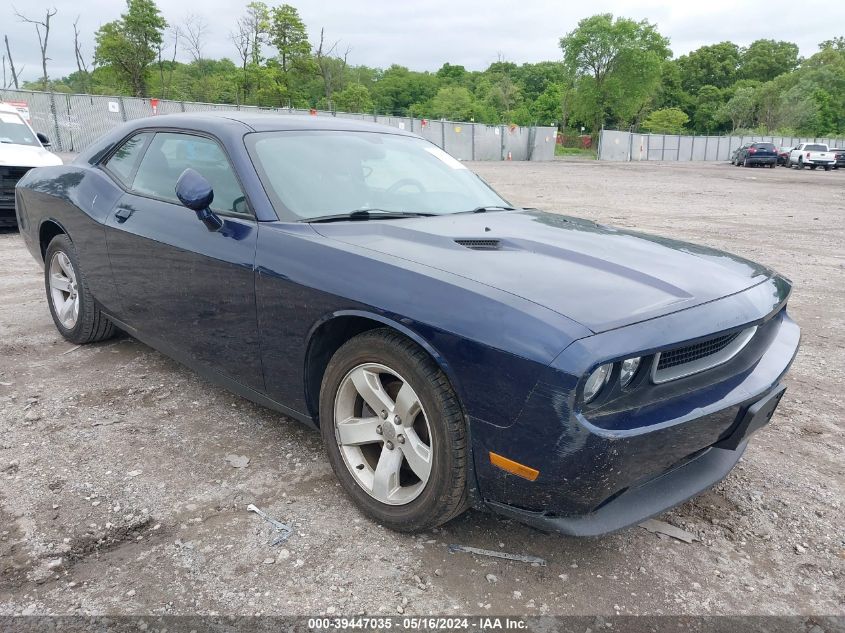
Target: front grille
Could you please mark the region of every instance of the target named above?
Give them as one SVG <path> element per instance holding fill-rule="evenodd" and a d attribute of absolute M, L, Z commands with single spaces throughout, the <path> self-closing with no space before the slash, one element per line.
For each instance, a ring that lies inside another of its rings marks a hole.
<path fill-rule="evenodd" d="M 29 167 L 18 167 L 0 166 L 0 207 L 7 208 L 14 208 L 15 200 L 15 187 L 17 183 L 31 168 Z"/>
<path fill-rule="evenodd" d="M 678 348 L 661 353 L 659 360 L 657 369 L 658 371 L 692 362 L 711 355 L 722 350 L 726 347 L 739 336 L 739 332 L 720 336 L 688 346 Z"/>
<path fill-rule="evenodd" d="M 455 243 L 470 249 L 477 250 L 494 250 L 498 249 L 500 245 L 500 241 L 495 239 L 454 239 Z"/>
<path fill-rule="evenodd" d="M 652 369 L 652 381 L 659 384 L 701 372 L 712 368 L 727 362 L 739 353 L 752 338 L 757 330 L 757 326 L 752 326 L 743 330 L 726 334 L 721 334 L 699 342 L 660 352 L 656 356 Z"/>

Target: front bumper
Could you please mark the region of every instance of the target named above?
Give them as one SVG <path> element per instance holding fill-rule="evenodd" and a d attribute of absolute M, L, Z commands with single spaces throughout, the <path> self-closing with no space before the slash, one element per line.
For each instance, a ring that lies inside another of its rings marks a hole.
<path fill-rule="evenodd" d="M 5 206 L 0 205 L 0 228 L 4 228 L 17 226 L 17 219 L 14 205 L 10 208 Z"/>
<path fill-rule="evenodd" d="M 597 536 L 613 532 L 638 523 L 678 505 L 718 483 L 732 470 L 745 451 L 748 442 L 741 444 L 735 451 L 711 447 L 682 465 L 626 491 L 594 511 L 586 514 L 569 516 L 557 516 L 542 512 L 534 512 L 495 502 L 488 502 L 489 509 L 542 530 L 573 536 Z"/>
<path fill-rule="evenodd" d="M 666 510 L 713 485 L 728 473 L 744 451 L 746 433 L 739 435 L 748 410 L 775 391 L 797 352 L 801 332 L 784 310 L 785 298 L 768 282 L 745 293 L 697 309 L 587 338 L 567 353 L 567 363 L 575 363 L 579 356 L 598 358 L 602 349 L 629 344 L 632 338 L 643 339 L 643 347 L 673 331 L 684 337 L 695 327 L 736 318 L 750 315 L 752 304 L 762 311 L 766 301 L 774 301 L 775 311 L 760 317 L 758 334 L 732 361 L 698 375 L 648 387 L 643 399 L 587 417 L 573 407 L 578 375 L 584 375 L 583 364 L 569 378 L 559 362 L 538 382 L 515 424 L 501 428 L 472 419 L 472 440 L 479 494 L 489 508 L 548 530 L 578 535 L 595 535 L 617 530 Z M 488 459 L 491 451 L 535 469 L 541 474 L 533 482 L 495 468 Z"/>

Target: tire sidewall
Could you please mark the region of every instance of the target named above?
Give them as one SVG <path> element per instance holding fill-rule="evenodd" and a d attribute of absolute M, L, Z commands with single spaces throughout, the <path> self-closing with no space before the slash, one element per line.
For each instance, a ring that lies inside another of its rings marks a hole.
<path fill-rule="evenodd" d="M 413 531 L 429 525 L 429 518 L 441 512 L 441 501 L 453 491 L 455 466 L 449 431 L 445 421 L 445 404 L 440 393 L 422 371 L 419 363 L 383 339 L 367 335 L 351 340 L 337 351 L 325 373 L 320 396 L 320 425 L 321 433 L 331 465 L 344 490 L 372 517 L 391 528 L 406 531 Z M 428 483 L 418 497 L 406 504 L 399 506 L 383 504 L 372 497 L 358 484 L 346 465 L 335 435 L 334 407 L 336 394 L 342 381 L 353 368 L 364 363 L 379 363 L 385 365 L 403 377 L 419 396 L 422 407 L 426 414 L 431 434 L 432 468 Z"/>
<path fill-rule="evenodd" d="M 91 298 L 84 283 L 84 279 L 78 261 L 78 256 L 71 240 L 65 235 L 57 235 L 49 244 L 45 254 L 44 279 L 45 289 L 49 310 L 57 329 L 63 337 L 73 342 L 77 342 L 83 338 L 86 320 L 91 309 Z M 79 314 L 73 328 L 69 329 L 64 327 L 59 319 L 53 302 L 50 284 L 50 267 L 53 256 L 58 252 L 63 252 L 68 258 L 76 276 L 77 290 L 79 297 Z"/>

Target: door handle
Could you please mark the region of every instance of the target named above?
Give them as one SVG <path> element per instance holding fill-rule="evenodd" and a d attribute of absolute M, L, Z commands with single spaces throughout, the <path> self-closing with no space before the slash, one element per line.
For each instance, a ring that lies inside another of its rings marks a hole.
<path fill-rule="evenodd" d="M 132 214 L 134 210 L 126 208 L 120 207 L 115 212 L 115 218 L 117 222 L 122 223 L 126 221 Z"/>

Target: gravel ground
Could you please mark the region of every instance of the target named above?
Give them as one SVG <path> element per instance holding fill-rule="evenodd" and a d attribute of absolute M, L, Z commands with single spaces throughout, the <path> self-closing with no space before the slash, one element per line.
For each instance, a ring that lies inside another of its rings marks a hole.
<path fill-rule="evenodd" d="M 393 533 L 364 518 L 341 492 L 324 457 L 318 436 L 295 422 L 218 389 L 166 357 L 127 337 L 77 349 L 56 334 L 45 303 L 40 271 L 15 233 L 0 234 L 0 541 L 0 614 L 314 614 L 318 613 L 421 614 L 845 614 L 845 544 L 843 532 L 843 368 L 845 358 L 845 173 L 733 168 L 724 164 L 619 164 L 556 160 L 550 163 L 489 163 L 472 165 L 511 201 L 723 248 L 775 267 L 796 283 L 790 311 L 803 328 L 803 346 L 787 380 L 788 391 L 772 425 L 758 433 L 741 463 L 722 484 L 660 518 L 693 533 L 698 540 L 688 544 L 635 527 L 609 537 L 581 540 L 545 534 L 475 510 L 441 528 L 415 537 Z M 449 543 L 542 556 L 549 562 L 543 567 L 446 551 Z M 295 527 L 290 541 L 273 548 L 269 527 L 244 507 L 250 502 Z"/>

